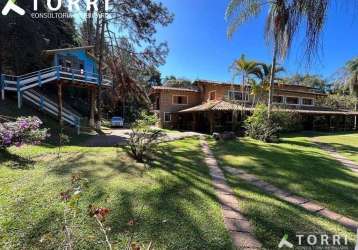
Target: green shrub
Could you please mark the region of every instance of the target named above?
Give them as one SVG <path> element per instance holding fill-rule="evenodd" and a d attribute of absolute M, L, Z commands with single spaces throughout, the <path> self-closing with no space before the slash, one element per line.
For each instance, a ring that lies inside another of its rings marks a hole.
<path fill-rule="evenodd" d="M 139 162 L 144 162 L 144 160 L 150 158 L 151 153 L 156 149 L 159 140 L 163 135 L 162 131 L 152 127 L 157 123 L 158 118 L 154 115 L 148 114 L 143 111 L 138 118 L 131 128 L 132 132 L 128 141 L 129 154 L 136 160 Z"/>
<path fill-rule="evenodd" d="M 280 128 L 279 124 L 274 121 L 273 117 L 270 119 L 268 119 L 268 110 L 266 106 L 262 104 L 256 106 L 252 116 L 248 117 L 245 122 L 244 126 L 246 130 L 246 134 L 252 138 L 266 142 L 274 142 L 278 141 Z"/>
<path fill-rule="evenodd" d="M 303 125 L 298 113 L 294 112 L 273 112 L 272 115 L 273 122 L 278 124 L 280 128 L 280 132 L 290 132 L 299 131 L 303 130 Z"/>

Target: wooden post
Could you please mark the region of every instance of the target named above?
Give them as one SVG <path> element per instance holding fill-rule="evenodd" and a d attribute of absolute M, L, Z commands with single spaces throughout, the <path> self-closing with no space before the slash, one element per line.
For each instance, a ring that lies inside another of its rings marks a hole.
<path fill-rule="evenodd" d="M 21 95 L 21 90 L 20 81 L 18 77 L 17 76 L 17 81 L 16 79 L 17 85 L 17 97 L 18 105 L 18 109 L 21 109 L 22 104 Z"/>
<path fill-rule="evenodd" d="M 90 109 L 90 117 L 89 124 L 92 129 L 96 128 L 95 127 L 95 120 L 94 118 L 95 114 L 96 98 L 96 88 L 91 88 L 93 89 L 90 89 L 91 100 Z"/>
<path fill-rule="evenodd" d="M 193 112 L 192 115 L 193 119 L 192 128 L 193 131 L 196 131 L 196 125 L 197 121 L 195 120 L 197 120 L 197 116 L 196 112 Z"/>
<path fill-rule="evenodd" d="M 60 125 L 61 130 L 63 126 L 63 106 L 62 89 L 62 82 L 60 81 L 58 81 L 58 117 Z"/>
<path fill-rule="evenodd" d="M 235 131 L 237 127 L 238 118 L 238 114 L 237 110 L 233 110 L 232 113 L 232 131 Z"/>
<path fill-rule="evenodd" d="M 1 76 L 1 86 L 0 84 L 1 88 L 1 98 L 4 102 L 5 98 L 5 77 L 2 73 Z"/>
<path fill-rule="evenodd" d="M 213 111 L 209 111 L 209 119 L 210 129 L 210 133 L 211 135 L 214 131 L 214 115 Z"/>
<path fill-rule="evenodd" d="M 21 109 L 22 104 L 21 99 L 21 93 L 19 90 L 17 93 L 18 109 Z"/>
<path fill-rule="evenodd" d="M 357 119 L 357 115 L 354 115 L 354 130 L 357 130 L 357 121 L 358 123 Z M 358 103 L 356 103 L 355 108 L 355 112 L 357 112 L 358 110 Z"/>

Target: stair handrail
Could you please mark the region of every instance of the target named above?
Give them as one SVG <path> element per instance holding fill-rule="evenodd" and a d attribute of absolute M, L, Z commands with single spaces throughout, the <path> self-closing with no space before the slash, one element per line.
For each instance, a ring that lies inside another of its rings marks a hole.
<path fill-rule="evenodd" d="M 81 119 L 81 118 L 66 108 L 65 109 L 64 107 L 62 116 L 64 120 L 74 126 L 79 126 L 78 121 L 82 120 Z M 48 102 L 48 98 L 47 100 L 45 100 L 43 108 L 53 115 L 57 115 L 58 108 L 58 104 Z M 24 92 L 24 97 L 33 103 L 37 106 L 40 106 L 39 101 L 40 103 L 40 97 L 37 95 L 28 91 L 26 92 Z M 35 97 L 35 98 L 33 97 L 34 95 Z"/>
<path fill-rule="evenodd" d="M 34 90 L 29 90 L 26 92 L 28 92 L 40 99 L 41 97 L 41 95 L 43 99 L 54 106 L 58 106 L 58 103 L 57 103 L 51 99 L 45 96 L 40 94 L 40 93 Z M 81 119 L 79 115 L 76 114 L 68 108 L 66 107 L 64 107 L 64 111 L 66 111 L 73 116 L 77 118 Z"/>
<path fill-rule="evenodd" d="M 60 66 L 53 66 L 51 67 L 50 67 L 36 71 L 35 71 L 25 74 L 17 76 L 21 78 L 23 77 L 26 77 L 30 75 L 35 75 L 44 71 L 49 71 L 55 69 L 56 69 Z"/>

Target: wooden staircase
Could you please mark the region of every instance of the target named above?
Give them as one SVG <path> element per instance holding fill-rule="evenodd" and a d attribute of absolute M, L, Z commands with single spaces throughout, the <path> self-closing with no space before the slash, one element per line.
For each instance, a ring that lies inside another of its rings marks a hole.
<path fill-rule="evenodd" d="M 2 74 L 0 83 L 1 97 L 3 101 L 5 98 L 5 91 L 17 92 L 18 108 L 20 109 L 22 105 L 22 98 L 33 104 L 49 114 L 57 116 L 59 108 L 57 103 L 42 95 L 33 89 L 36 87 L 40 87 L 45 84 L 50 83 L 54 83 L 59 80 L 66 80 L 73 83 L 108 87 L 112 87 L 112 80 L 108 77 L 103 75 L 102 80 L 98 74 L 86 72 L 81 70 L 77 70 L 61 67 L 63 66 L 56 66 L 23 75 L 17 76 Z M 76 127 L 79 132 L 80 129 L 80 122 L 81 118 L 76 114 L 70 110 L 64 107 L 62 115 L 63 120 L 69 124 Z"/>

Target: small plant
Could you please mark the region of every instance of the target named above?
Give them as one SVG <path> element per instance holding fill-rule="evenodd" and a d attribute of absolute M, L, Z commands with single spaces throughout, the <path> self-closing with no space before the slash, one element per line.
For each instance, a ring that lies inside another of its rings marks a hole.
<path fill-rule="evenodd" d="M 248 117 L 245 122 L 246 134 L 252 138 L 266 142 L 274 142 L 278 141 L 280 128 L 279 124 L 275 122 L 273 118 L 269 119 L 268 116 L 268 110 L 266 106 L 262 104 L 258 104 L 255 109 L 252 116 Z"/>
<path fill-rule="evenodd" d="M 108 208 L 99 207 L 93 206 L 95 205 L 90 205 L 89 208 L 89 215 L 94 218 L 99 226 L 102 233 L 104 234 L 105 240 L 109 249 L 112 250 L 112 246 L 107 233 L 107 230 L 103 224 L 106 218 L 110 211 Z"/>
<path fill-rule="evenodd" d="M 60 159 L 61 157 L 62 147 L 70 142 L 70 137 L 67 135 L 63 133 L 62 128 L 61 131 L 59 134 L 58 152 L 58 158 Z"/>
<path fill-rule="evenodd" d="M 0 123 L 0 150 L 6 150 L 8 147 L 15 146 L 19 147 L 25 144 L 35 145 L 39 144 L 43 141 L 48 137 L 48 129 L 40 129 L 42 122 L 39 118 L 35 117 L 20 117 L 14 122 Z"/>
<path fill-rule="evenodd" d="M 140 116 L 132 126 L 132 132 L 128 141 L 129 154 L 136 160 L 139 162 L 144 162 L 144 160 L 150 158 L 151 153 L 154 151 L 158 144 L 158 140 L 164 135 L 162 131 L 152 127 L 157 123 L 157 116 L 148 114 L 145 112 L 141 112 Z"/>
<path fill-rule="evenodd" d="M 62 201 L 63 201 L 65 205 L 63 215 L 64 213 L 64 222 L 63 229 L 65 237 L 65 244 L 64 248 L 68 250 L 72 250 L 74 247 L 74 238 L 73 231 L 76 215 L 80 212 L 79 206 L 79 202 L 82 195 L 83 190 L 88 186 L 88 180 L 79 176 L 81 175 L 76 174 L 71 176 L 71 187 L 65 191 L 60 193 L 60 197 Z"/>

